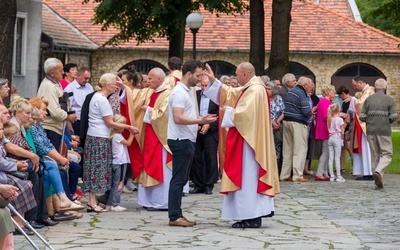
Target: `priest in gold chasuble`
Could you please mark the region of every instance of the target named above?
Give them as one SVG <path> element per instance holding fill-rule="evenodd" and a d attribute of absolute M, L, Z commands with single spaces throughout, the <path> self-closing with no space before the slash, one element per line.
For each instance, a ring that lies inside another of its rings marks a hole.
<path fill-rule="evenodd" d="M 239 65 L 236 70 L 237 79 L 243 88 L 234 88 L 224 85 L 216 79 L 210 67 L 206 66 L 205 74 L 209 76 L 210 83 L 204 93 L 213 101 L 218 104 L 224 103 L 233 105 L 223 107 L 224 113 L 222 118 L 221 127 L 229 128 L 226 140 L 226 149 L 222 171 L 221 193 L 225 194 L 222 211 L 222 219 L 239 221 L 232 225 L 233 228 L 257 228 L 261 226 L 261 217 L 271 217 L 274 213 L 274 196 L 280 192 L 279 181 L 270 115 L 268 95 L 261 79 L 255 76 L 255 71 L 253 65 L 247 62 Z"/>

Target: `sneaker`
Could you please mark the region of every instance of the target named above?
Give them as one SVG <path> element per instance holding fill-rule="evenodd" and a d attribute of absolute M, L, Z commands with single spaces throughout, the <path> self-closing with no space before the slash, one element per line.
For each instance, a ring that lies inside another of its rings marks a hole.
<path fill-rule="evenodd" d="M 342 176 L 338 176 L 336 179 L 336 182 L 345 182 L 345 180 Z"/>
<path fill-rule="evenodd" d="M 106 208 L 108 211 L 115 212 L 123 212 L 127 211 L 127 208 L 123 207 L 118 205 L 119 206 L 106 206 Z"/>
<path fill-rule="evenodd" d="M 137 189 L 136 185 L 134 184 L 132 179 L 129 179 L 126 183 L 125 187 L 129 190 L 132 191 L 136 191 Z"/>
<path fill-rule="evenodd" d="M 330 181 L 332 182 L 335 181 L 335 177 L 336 176 L 332 175 L 329 180 Z"/>
<path fill-rule="evenodd" d="M 122 192 L 125 193 L 129 194 L 133 193 L 133 191 L 128 189 L 126 186 L 124 186 Z"/>

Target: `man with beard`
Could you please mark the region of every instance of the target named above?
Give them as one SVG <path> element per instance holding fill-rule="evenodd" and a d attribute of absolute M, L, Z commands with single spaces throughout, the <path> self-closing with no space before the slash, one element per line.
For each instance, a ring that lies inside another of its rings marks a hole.
<path fill-rule="evenodd" d="M 171 91 L 169 99 L 169 105 L 168 132 L 167 131 L 168 144 L 173 156 L 173 165 L 172 176 L 170 184 L 168 202 L 169 224 L 171 226 L 193 227 L 196 223 L 188 220 L 182 214 L 181 204 L 183 189 L 188 180 L 190 166 L 194 155 L 198 124 L 207 124 L 216 121 L 217 116 L 210 114 L 202 117 L 198 117 L 196 109 L 197 107 L 195 99 L 190 88 L 200 82 L 203 71 L 203 63 L 197 60 L 189 60 L 184 63 L 182 70 L 182 78 Z"/>

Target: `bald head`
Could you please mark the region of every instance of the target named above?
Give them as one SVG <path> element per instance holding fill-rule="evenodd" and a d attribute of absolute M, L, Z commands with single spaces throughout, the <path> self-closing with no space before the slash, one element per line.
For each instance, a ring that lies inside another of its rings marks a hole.
<path fill-rule="evenodd" d="M 251 78 L 255 76 L 255 69 L 253 65 L 251 63 L 247 62 L 240 63 L 236 70 L 236 77 L 238 81 L 241 85 L 245 85 Z"/>
<path fill-rule="evenodd" d="M 155 89 L 157 88 L 163 83 L 165 79 L 165 75 L 164 71 L 160 68 L 154 68 L 149 72 L 148 77 L 148 82 L 149 88 Z"/>

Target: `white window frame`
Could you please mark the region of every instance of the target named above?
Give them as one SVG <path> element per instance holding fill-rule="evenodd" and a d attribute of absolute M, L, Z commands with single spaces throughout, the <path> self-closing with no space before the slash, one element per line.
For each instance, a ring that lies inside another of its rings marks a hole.
<path fill-rule="evenodd" d="M 13 75 L 16 76 L 25 76 L 26 72 L 26 58 L 27 38 L 27 34 L 28 18 L 28 14 L 23 12 L 17 12 L 14 34 L 14 46 L 13 51 L 14 49 L 13 58 Z M 24 20 L 24 24 L 22 28 L 22 35 L 21 56 L 21 72 L 16 72 L 16 60 L 17 42 L 16 37 L 17 39 L 17 23 L 18 19 L 22 19 Z"/>

